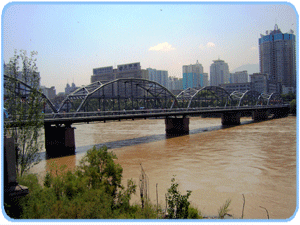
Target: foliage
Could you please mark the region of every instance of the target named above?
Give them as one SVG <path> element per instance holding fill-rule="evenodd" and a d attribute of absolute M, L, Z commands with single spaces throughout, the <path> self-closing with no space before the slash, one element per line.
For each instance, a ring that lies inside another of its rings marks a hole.
<path fill-rule="evenodd" d="M 290 113 L 296 115 L 297 106 L 296 105 L 296 99 L 293 99 L 290 103 Z"/>
<path fill-rule="evenodd" d="M 286 94 L 281 94 L 282 99 L 283 97 L 284 102 L 288 102 L 287 103 L 292 101 L 292 100 L 296 99 L 296 94 L 291 92 L 290 92 Z"/>
<path fill-rule="evenodd" d="M 173 219 L 181 219 L 188 218 L 188 209 L 190 204 L 188 201 L 189 196 L 191 195 L 191 191 L 187 191 L 187 194 L 185 195 L 181 195 L 178 189 L 179 184 L 177 183 L 175 183 L 175 178 L 173 177 L 171 181 L 172 182 L 171 186 L 168 190 L 168 193 L 166 194 L 166 198 L 168 206 L 167 210 L 168 214 L 168 218 Z"/>
<path fill-rule="evenodd" d="M 116 155 L 112 152 L 108 152 L 108 148 L 105 146 L 98 149 L 94 146 L 93 148 L 89 150 L 85 156 L 81 161 L 79 166 L 77 172 L 76 172 L 79 177 L 86 177 L 88 180 L 88 186 L 95 189 L 103 185 L 106 189 L 106 192 L 110 194 L 111 196 L 116 197 L 118 188 L 123 189 L 125 188 L 121 184 L 122 173 L 123 171 L 122 167 L 118 164 L 114 164 L 114 159 L 117 159 Z"/>
<path fill-rule="evenodd" d="M 230 210 L 229 207 L 229 206 L 231 202 L 231 200 L 230 199 L 226 200 L 226 201 L 222 207 L 220 207 L 218 214 L 219 214 L 219 218 L 223 219 L 227 214 Z"/>
<path fill-rule="evenodd" d="M 37 71 L 36 60 L 35 56 L 37 52 L 31 52 L 30 58 L 28 57 L 26 51 L 20 51 L 19 56 L 15 50 L 15 55 L 11 58 L 9 62 L 5 67 L 5 75 L 9 76 L 12 79 L 7 79 L 5 83 L 5 95 L 4 97 L 5 101 L 4 106 L 8 113 L 10 120 L 17 124 L 17 127 L 10 127 L 6 123 L 5 128 L 5 135 L 10 135 L 14 138 L 16 153 L 17 173 L 21 175 L 30 169 L 34 164 L 38 163 L 37 154 L 42 145 L 39 141 L 40 131 L 43 125 L 42 113 L 43 105 L 43 100 L 40 92 L 39 91 L 39 74 Z M 17 82 L 17 78 L 21 80 L 31 87 L 31 89 Z M 22 65 L 21 71 L 19 65 L 20 60 Z"/>
<path fill-rule="evenodd" d="M 188 211 L 188 215 L 187 219 L 201 219 L 203 218 L 200 211 L 196 208 L 189 206 Z"/>
<path fill-rule="evenodd" d="M 122 169 L 120 165 L 115 163 L 116 156 L 111 152 L 107 152 L 107 147 L 98 148 L 94 147 L 88 151 L 78 167 L 73 171 L 66 171 L 64 167 L 58 168 L 54 167 L 45 175 L 43 185 L 39 183 L 36 175 L 30 174 L 18 178 L 18 181 L 29 188 L 30 194 L 20 200 L 20 204 L 23 210 L 20 218 L 65 218 L 72 219 L 79 218 L 83 219 L 92 218 L 157 218 L 156 211 L 151 204 L 146 203 L 143 210 L 137 205 L 130 205 L 131 196 L 136 192 L 136 186 L 132 180 L 128 180 L 126 188 L 121 185 Z"/>

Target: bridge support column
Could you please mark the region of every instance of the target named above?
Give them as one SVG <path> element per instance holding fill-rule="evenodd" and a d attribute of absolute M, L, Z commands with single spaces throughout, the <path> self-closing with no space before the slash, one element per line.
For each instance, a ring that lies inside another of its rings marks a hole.
<path fill-rule="evenodd" d="M 165 125 L 166 135 L 169 136 L 176 136 L 185 135 L 189 134 L 189 118 L 183 117 L 185 118 L 166 118 L 165 121 Z"/>
<path fill-rule="evenodd" d="M 240 112 L 224 112 L 226 113 L 222 113 L 221 117 L 222 121 L 222 125 L 240 125 L 240 116 L 241 118 Z"/>
<path fill-rule="evenodd" d="M 45 141 L 46 151 L 47 157 L 51 158 L 52 157 L 59 157 L 64 156 L 71 155 L 75 154 L 75 139 L 74 130 L 75 128 L 70 125 L 61 126 L 57 126 L 45 125 Z"/>
<path fill-rule="evenodd" d="M 268 111 L 264 110 L 255 110 L 257 111 L 253 111 L 252 114 L 252 119 L 255 121 L 260 121 L 267 120 L 268 118 Z"/>

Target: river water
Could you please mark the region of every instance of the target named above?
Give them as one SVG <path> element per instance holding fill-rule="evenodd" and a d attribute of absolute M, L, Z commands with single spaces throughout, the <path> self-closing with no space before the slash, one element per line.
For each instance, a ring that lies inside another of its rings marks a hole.
<path fill-rule="evenodd" d="M 291 116 L 286 118 L 270 120 L 256 123 L 252 123 L 251 118 L 242 118 L 242 125 L 222 129 L 220 118 L 190 118 L 190 135 L 171 138 L 165 138 L 165 125 L 163 119 L 156 119 L 84 124 L 75 124 L 76 155 L 53 159 L 44 160 L 30 170 L 34 173 L 38 173 L 42 178 L 54 161 L 58 166 L 65 165 L 71 170 L 75 167 L 88 149 L 94 145 L 107 145 L 118 157 L 117 161 L 123 168 L 123 181 L 125 186 L 127 179 L 132 179 L 138 185 L 142 166 L 149 179 L 148 191 L 151 202 L 156 205 L 156 184 L 158 193 L 158 203 L 165 208 L 165 194 L 170 186 L 174 174 L 182 195 L 188 190 L 193 191 L 189 199 L 192 205 L 200 210 L 203 216 L 216 216 L 219 209 L 227 199 L 231 199 L 230 212 L 234 218 L 241 218 L 243 206 L 243 194 L 245 198 L 244 219 L 267 219 L 266 208 L 271 219 L 288 219 L 294 215 L 297 204 L 297 188 L 296 117 Z M 131 201 L 139 203 L 139 188 Z"/>

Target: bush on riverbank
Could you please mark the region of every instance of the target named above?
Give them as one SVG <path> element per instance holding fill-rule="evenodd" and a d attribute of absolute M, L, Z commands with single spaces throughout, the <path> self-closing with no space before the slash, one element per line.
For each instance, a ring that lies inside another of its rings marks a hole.
<path fill-rule="evenodd" d="M 43 185 L 40 184 L 36 175 L 32 174 L 25 175 L 17 179 L 19 183 L 28 187 L 30 192 L 27 196 L 22 198 L 19 203 L 21 214 L 20 219 L 53 219 L 57 218 L 64 219 L 135 219 L 149 219 L 164 218 L 159 207 L 155 206 L 148 201 L 146 201 L 143 208 L 138 204 L 130 205 L 131 196 L 136 192 L 137 187 L 132 180 L 127 180 L 127 187 L 121 186 L 121 181 L 123 169 L 120 165 L 115 163 L 116 156 L 113 152 L 108 152 L 107 147 L 98 148 L 92 147 L 74 171 L 65 171 L 65 168 L 54 168 L 45 175 Z M 200 218 L 198 211 L 194 208 L 190 207 L 187 201 L 188 195 L 184 200 L 185 214 L 184 218 Z M 9 212 L 9 207 L 6 207 L 8 215 L 14 217 Z M 173 187 L 178 185 L 172 179 Z M 180 206 L 176 205 L 176 209 L 180 211 Z"/>
<path fill-rule="evenodd" d="M 297 109 L 296 104 L 296 99 L 293 99 L 290 103 L 290 113 L 294 115 L 296 115 L 297 111 L 296 113 L 296 107 Z"/>

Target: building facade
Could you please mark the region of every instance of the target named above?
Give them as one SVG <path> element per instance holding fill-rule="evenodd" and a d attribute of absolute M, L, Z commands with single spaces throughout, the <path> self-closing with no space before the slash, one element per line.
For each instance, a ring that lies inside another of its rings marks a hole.
<path fill-rule="evenodd" d="M 214 60 L 210 67 L 210 85 L 213 86 L 219 86 L 220 84 L 224 84 L 229 83 L 230 76 L 228 64 L 224 61 L 219 59 L 218 60 Z"/>
<path fill-rule="evenodd" d="M 162 70 L 158 70 L 150 68 L 147 68 L 149 78 L 148 79 L 152 81 L 154 81 L 162 85 L 167 88 L 168 88 L 168 82 L 169 80 L 168 71 Z"/>
<path fill-rule="evenodd" d="M 182 68 L 183 72 L 183 89 L 192 88 L 199 88 L 203 86 L 205 86 L 206 80 L 205 81 L 206 76 L 203 73 L 203 67 L 197 60 L 196 64 L 186 65 L 185 64 Z"/>
<path fill-rule="evenodd" d="M 56 96 L 56 90 L 54 86 L 53 86 L 49 88 L 45 87 L 46 86 L 41 86 L 41 90 L 45 95 L 48 99 L 53 100 Z"/>
<path fill-rule="evenodd" d="M 256 92 L 268 94 L 277 92 L 277 85 L 269 80 L 268 74 L 257 73 L 253 73 L 255 74 L 250 75 L 251 86 L 251 90 L 258 91 Z"/>
<path fill-rule="evenodd" d="M 70 86 L 68 82 L 65 88 L 65 95 L 68 95 L 76 90 L 78 87 L 77 88 L 74 82 L 73 82 Z"/>
<path fill-rule="evenodd" d="M 244 83 L 248 82 L 248 72 L 246 71 L 237 71 L 237 72 L 230 74 L 230 83 Z"/>
<path fill-rule="evenodd" d="M 251 83 L 249 82 L 246 82 L 242 83 L 237 83 L 223 84 L 219 85 L 223 88 L 230 94 L 235 91 L 242 92 L 240 93 L 245 93 L 246 91 L 251 90 Z"/>
<path fill-rule="evenodd" d="M 177 90 L 182 90 L 183 84 L 183 79 L 181 78 L 173 77 L 169 77 L 168 82 L 168 88 L 170 91 Z"/>
<path fill-rule="evenodd" d="M 266 35 L 261 35 L 261 38 L 259 38 L 259 53 L 260 73 L 268 74 L 269 80 L 273 83 L 277 85 L 277 91 L 281 93 L 281 88 L 278 86 L 289 87 L 296 88 L 296 49 L 295 36 L 291 30 L 290 33 L 282 33 L 276 24 L 274 30 L 266 32 Z"/>
<path fill-rule="evenodd" d="M 113 66 L 104 67 L 96 68 L 93 69 L 93 74 L 91 77 L 91 83 L 98 81 L 99 81 L 104 84 L 108 82 L 112 81 L 116 79 L 127 78 L 136 78 L 149 79 L 148 71 L 146 70 L 141 69 L 141 66 L 139 62 L 135 62 L 137 63 L 124 64 L 118 65 L 116 69 L 113 68 Z"/>

